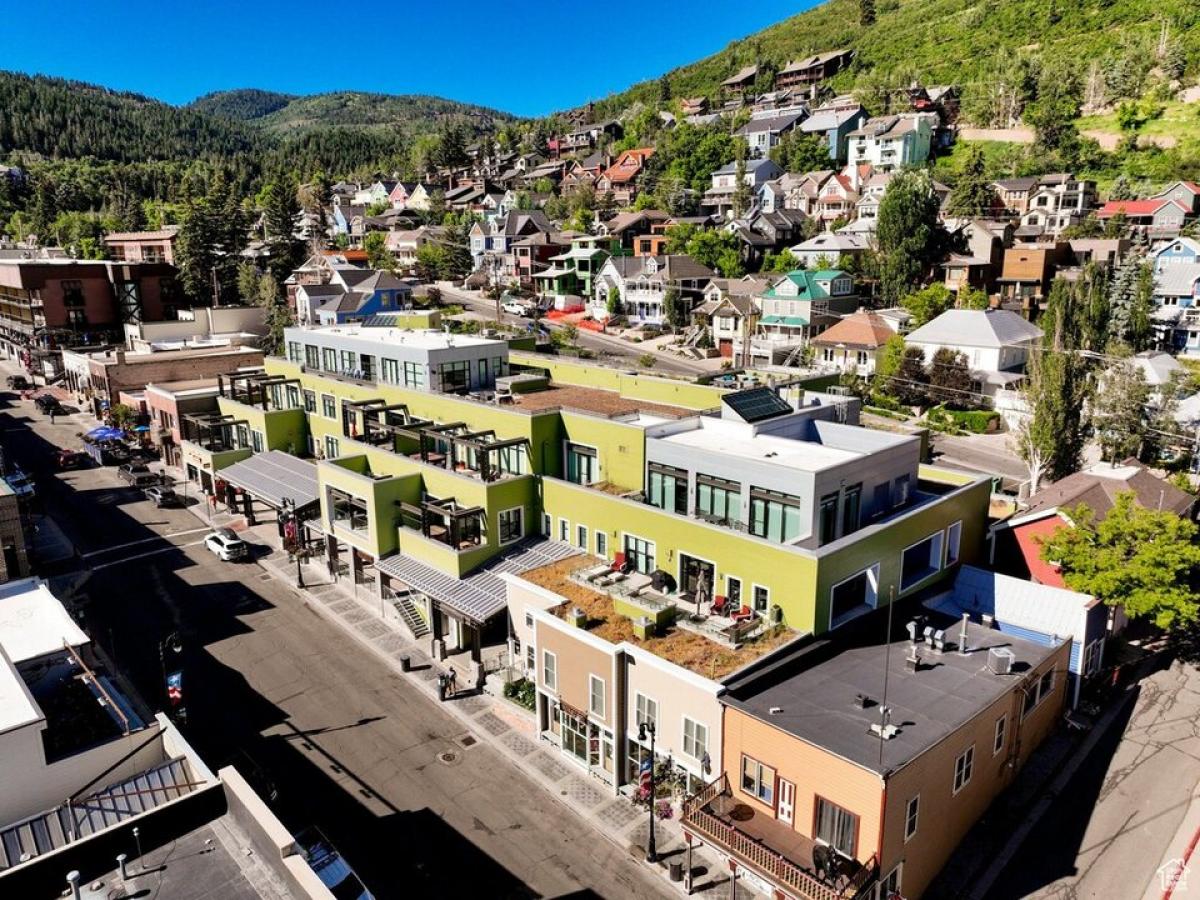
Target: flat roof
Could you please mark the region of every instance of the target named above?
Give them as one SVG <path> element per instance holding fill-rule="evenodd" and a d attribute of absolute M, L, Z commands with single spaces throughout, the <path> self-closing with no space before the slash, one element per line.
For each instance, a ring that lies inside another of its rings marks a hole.
<path fill-rule="evenodd" d="M 572 409 L 611 417 L 635 415 L 643 413 L 672 420 L 696 415 L 698 411 L 670 405 L 626 398 L 618 392 L 591 387 L 551 383 L 545 390 L 513 394 L 514 407 L 534 411 L 556 408 Z"/>
<path fill-rule="evenodd" d="M 524 572 L 522 578 L 563 598 L 563 602 L 548 611 L 564 621 L 573 607 L 581 607 L 587 615 L 587 633 L 613 644 L 628 643 L 701 676 L 715 681 L 725 677 L 797 638 L 799 633 L 783 628 L 735 647 L 723 645 L 696 632 L 672 626 L 663 634 L 643 641 L 634 635 L 632 619 L 617 612 L 611 596 L 572 579 L 572 573 L 602 564 L 599 558 L 576 552 L 573 556 Z M 691 604 L 681 599 L 680 613 L 685 613 Z"/>
<path fill-rule="evenodd" d="M 89 638 L 75 622 L 58 599 L 40 578 L 28 578 L 0 585 L 0 644 L 13 662 L 18 663 L 64 649 L 64 645 L 79 646 L 89 642 Z"/>
<path fill-rule="evenodd" d="M 195 359 L 219 356 L 265 355 L 262 349 L 240 345 L 234 346 L 222 344 L 218 346 L 206 347 L 193 347 L 189 349 L 160 349 L 149 352 L 135 351 L 125 351 L 123 363 L 129 365 L 163 362 L 167 359 Z M 84 353 L 83 355 L 92 360 L 107 364 L 119 364 L 115 351 L 105 351 L 98 353 Z"/>
<path fill-rule="evenodd" d="M 350 338 L 374 344 L 399 345 L 429 350 L 436 350 L 460 347 L 482 347 L 486 346 L 507 347 L 507 341 L 471 335 L 452 334 L 436 329 L 404 329 L 374 326 L 366 327 L 356 324 L 310 328 L 288 328 L 285 333 L 288 339 L 297 339 L 305 336 L 314 337 L 328 336 Z"/>
<path fill-rule="evenodd" d="M 926 624 L 945 629 L 947 649 L 939 654 L 923 644 L 920 649 L 922 664 L 918 672 L 907 671 L 905 661 L 910 645 L 904 626 L 912 616 L 895 615 L 892 641 L 886 640 L 885 612 L 881 610 L 835 632 L 832 637 L 814 642 L 764 670 L 729 686 L 723 702 L 783 731 L 871 771 L 886 774 L 899 769 L 946 738 L 1020 684 L 1027 674 L 1054 654 L 1058 646 L 1049 646 L 973 623 L 968 625 L 966 654 L 957 652 L 961 620 L 926 610 Z M 891 709 L 890 722 L 899 729 L 895 737 L 882 741 L 869 727 L 880 722 L 885 667 L 889 676 L 886 706 Z M 1006 648 L 1016 655 L 1011 675 L 993 674 L 987 666 L 989 648 Z M 865 709 L 855 703 L 858 693 L 870 699 Z"/>
<path fill-rule="evenodd" d="M 831 447 L 815 441 L 755 433 L 750 424 L 709 417 L 697 417 L 697 427 L 651 437 L 655 441 L 693 449 L 719 453 L 743 459 L 751 459 L 799 471 L 813 472 L 863 457 L 864 453 Z"/>
<path fill-rule="evenodd" d="M 217 378 L 209 378 L 189 379 L 164 382 L 152 382 L 145 385 L 145 390 L 169 395 L 196 394 L 207 392 L 216 393 L 219 389 L 219 384 Z"/>
<path fill-rule="evenodd" d="M 5 652 L 3 646 L 0 646 L 0 734 L 37 722 L 43 718 L 41 711 L 34 700 L 23 678 Z"/>

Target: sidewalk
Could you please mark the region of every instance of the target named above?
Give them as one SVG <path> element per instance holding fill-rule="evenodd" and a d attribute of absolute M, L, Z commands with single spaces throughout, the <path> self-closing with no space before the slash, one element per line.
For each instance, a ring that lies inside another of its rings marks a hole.
<path fill-rule="evenodd" d="M 457 717 L 470 732 L 458 740 L 466 745 L 480 740 L 487 743 L 574 813 L 580 815 L 603 836 L 636 858 L 644 857 L 649 828 L 647 811 L 624 796 L 615 796 L 608 785 L 574 767 L 551 745 L 538 739 L 533 714 L 507 699 L 465 690 L 441 705 L 444 710 Z M 326 567 L 320 563 L 304 563 L 304 589 L 296 588 L 296 565 L 278 545 L 274 522 L 239 528 L 245 540 L 271 548 L 270 554 L 256 559 L 262 568 L 291 587 L 320 615 L 337 624 L 409 683 L 437 702 L 437 676 L 443 670 L 401 626 L 382 618 L 380 599 L 374 592 L 360 588 L 356 598 L 344 578 L 332 584 Z M 728 896 L 728 874 L 710 849 L 693 849 L 694 896 Z M 685 846 L 677 819 L 656 823 L 656 838 L 660 861 L 657 868 L 664 882 L 670 885 L 668 865 L 673 861 L 684 862 Z M 754 896 L 746 883 L 739 881 L 738 897 Z M 408 658 L 411 671 L 403 673 L 400 659 Z M 191 507 L 201 519 L 205 518 L 202 508 Z M 221 515 L 213 518 L 231 521 L 236 517 Z M 674 885 L 683 894 L 684 883 Z"/>

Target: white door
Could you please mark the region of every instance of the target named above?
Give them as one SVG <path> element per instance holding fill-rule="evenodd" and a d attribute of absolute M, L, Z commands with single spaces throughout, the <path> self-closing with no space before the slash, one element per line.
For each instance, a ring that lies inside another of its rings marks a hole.
<path fill-rule="evenodd" d="M 795 785 L 789 781 L 779 778 L 778 785 L 777 819 L 789 825 L 793 824 L 795 795 Z"/>

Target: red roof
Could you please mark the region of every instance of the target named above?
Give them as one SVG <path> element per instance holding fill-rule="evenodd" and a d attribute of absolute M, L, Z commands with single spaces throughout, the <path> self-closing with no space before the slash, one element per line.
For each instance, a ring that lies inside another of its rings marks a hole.
<path fill-rule="evenodd" d="M 612 183 L 623 183 L 635 178 L 648 158 L 654 154 L 655 148 L 641 148 L 624 151 L 613 164 L 603 173 Z"/>
<path fill-rule="evenodd" d="M 1097 218 L 1109 218 L 1119 214 L 1127 216 L 1147 216 L 1155 214 L 1166 205 L 1173 204 L 1183 209 L 1176 201 L 1161 199 L 1150 199 L 1146 200 L 1108 201 L 1097 213 Z"/>

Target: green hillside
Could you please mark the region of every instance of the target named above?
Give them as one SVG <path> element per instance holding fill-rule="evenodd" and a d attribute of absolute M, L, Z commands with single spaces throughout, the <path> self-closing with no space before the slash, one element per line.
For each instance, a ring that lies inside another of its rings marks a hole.
<path fill-rule="evenodd" d="M 1113 81 L 1143 79 L 1151 67 L 1164 64 L 1164 48 L 1170 63 L 1195 74 L 1200 62 L 1200 4 L 1193 0 L 875 0 L 875 24 L 860 26 L 862 0 L 831 0 L 731 45 L 721 52 L 667 73 L 662 80 L 643 82 L 598 103 L 598 116 L 618 113 L 637 101 L 658 102 L 668 84 L 670 96 L 717 96 L 720 82 L 745 65 L 756 64 L 778 67 L 805 54 L 847 46 L 858 51 L 854 67 L 835 78 L 835 88 L 900 86 L 915 77 L 927 84 L 954 82 L 962 86 L 967 99 L 993 91 L 1016 56 L 1028 55 L 1065 58 L 1086 67 L 1094 63 L 1103 68 L 1102 75 Z M 1159 47 L 1165 23 L 1168 37 Z"/>
<path fill-rule="evenodd" d="M 190 108 L 227 118 L 248 121 L 272 133 L 292 134 L 330 127 L 398 130 L 410 134 L 430 133 L 449 122 L 461 123 L 474 131 L 490 130 L 515 119 L 511 115 L 488 108 L 425 95 L 393 95 L 348 91 L 297 97 L 249 89 L 214 93 L 194 101 Z"/>
<path fill-rule="evenodd" d="M 201 96 L 187 105 L 188 109 L 206 115 L 235 120 L 250 121 L 257 120 L 286 106 L 296 97 L 292 95 L 251 88 L 214 92 Z"/>

